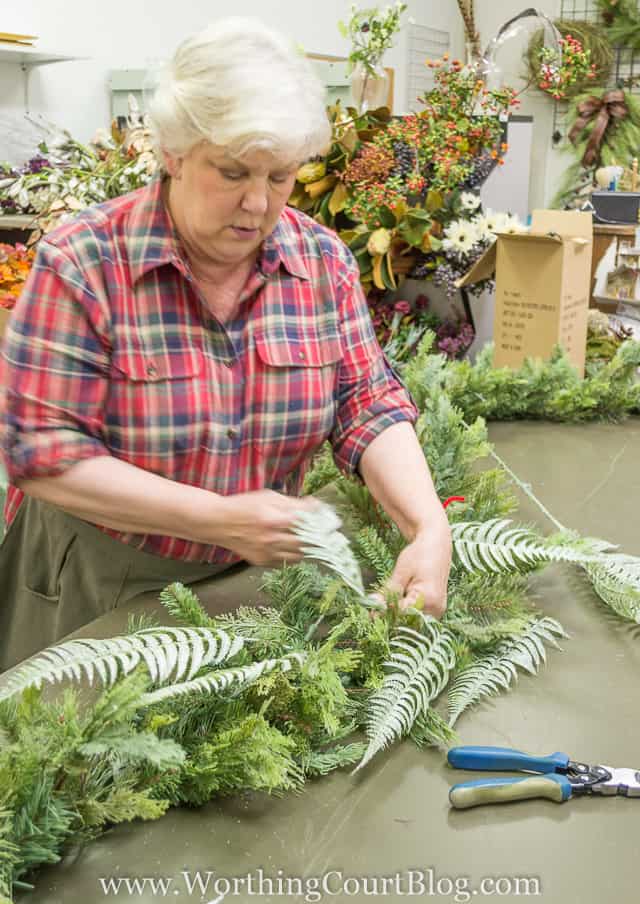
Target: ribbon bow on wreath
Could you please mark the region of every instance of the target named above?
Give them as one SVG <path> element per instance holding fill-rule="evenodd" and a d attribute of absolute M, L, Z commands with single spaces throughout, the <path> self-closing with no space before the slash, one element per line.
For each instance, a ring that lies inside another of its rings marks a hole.
<path fill-rule="evenodd" d="M 587 146 L 582 159 L 583 166 L 588 167 L 594 164 L 599 156 L 600 149 L 605 133 L 614 120 L 623 120 L 629 112 L 626 102 L 624 90 L 618 89 L 605 93 L 600 97 L 592 94 L 577 106 L 578 117 L 569 134 L 569 140 L 575 145 L 580 135 L 590 122 L 594 119 Z"/>

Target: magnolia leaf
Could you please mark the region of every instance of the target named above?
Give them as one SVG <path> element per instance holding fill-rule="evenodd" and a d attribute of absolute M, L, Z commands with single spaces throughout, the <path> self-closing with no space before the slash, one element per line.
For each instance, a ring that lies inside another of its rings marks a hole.
<path fill-rule="evenodd" d="M 392 253 L 389 252 L 384 256 L 381 270 L 382 274 L 382 278 L 386 288 L 390 290 L 395 290 L 397 286 L 393 269 L 391 254 Z"/>
<path fill-rule="evenodd" d="M 337 176 L 333 175 L 328 175 L 323 178 L 314 182 L 305 185 L 305 190 L 313 200 L 317 200 L 322 195 L 332 189 L 336 184 L 337 180 Z"/>
<path fill-rule="evenodd" d="M 434 191 L 429 191 L 425 203 L 425 208 L 427 212 L 434 213 L 442 208 L 444 204 L 443 196 L 440 192 Z"/>
<path fill-rule="evenodd" d="M 349 154 L 354 154 L 357 148 L 359 141 L 358 134 L 355 128 L 352 126 L 344 132 L 340 139 L 340 143 Z"/>
<path fill-rule="evenodd" d="M 368 275 L 372 272 L 372 259 L 367 250 L 364 249 L 354 254 L 359 267 L 361 278 Z"/>
<path fill-rule="evenodd" d="M 388 229 L 393 229 L 397 224 L 397 219 L 393 212 L 386 204 L 379 209 L 379 218 L 382 226 Z"/>
<path fill-rule="evenodd" d="M 334 216 L 344 209 L 348 195 L 347 189 L 343 182 L 338 182 L 335 187 L 333 192 L 329 199 L 328 206 L 330 213 Z"/>
<path fill-rule="evenodd" d="M 356 229 L 357 236 L 354 240 L 350 242 L 350 248 L 354 254 L 358 252 L 358 251 L 366 248 L 372 231 L 359 232 L 358 233 Z"/>
<path fill-rule="evenodd" d="M 372 260 L 373 278 L 373 282 L 376 287 L 381 290 L 385 290 L 387 287 L 384 281 L 382 273 L 382 268 L 384 259 L 383 255 L 376 254 Z"/>
<path fill-rule="evenodd" d="M 402 218 L 406 215 L 409 209 L 405 199 L 401 199 L 394 204 L 393 211 L 397 222 L 400 222 Z"/>

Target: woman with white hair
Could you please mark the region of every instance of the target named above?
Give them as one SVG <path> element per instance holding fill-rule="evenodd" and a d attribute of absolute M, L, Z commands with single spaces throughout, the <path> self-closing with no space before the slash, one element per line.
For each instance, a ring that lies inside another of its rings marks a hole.
<path fill-rule="evenodd" d="M 377 345 L 353 256 L 335 234 L 287 205 L 299 165 L 326 149 L 331 138 L 322 88 L 305 58 L 280 35 L 253 20 L 226 19 L 182 43 L 159 81 L 150 112 L 164 173 L 145 188 L 87 210 L 40 240 L 35 264 L 12 317 L 2 350 L 2 451 L 10 482 L 5 512 L 8 530 L 0 551 L 0 668 L 5 668 L 145 590 L 158 589 L 175 580 L 188 583 L 208 578 L 240 562 L 261 564 L 299 561 L 302 553 L 293 525 L 300 510 L 316 503 L 297 497 L 313 453 L 328 438 L 340 469 L 360 476 L 408 540 L 391 579 L 407 607 L 419 597 L 436 617 L 444 612 L 451 546 L 448 525 L 413 428 L 417 410 Z"/>

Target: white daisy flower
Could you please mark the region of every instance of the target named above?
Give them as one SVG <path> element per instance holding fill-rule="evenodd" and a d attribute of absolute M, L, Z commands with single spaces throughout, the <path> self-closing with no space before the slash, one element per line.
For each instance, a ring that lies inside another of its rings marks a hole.
<path fill-rule="evenodd" d="M 475 212 L 480 207 L 481 201 L 480 197 L 470 192 L 463 192 L 460 198 L 461 207 L 465 210 Z"/>
<path fill-rule="evenodd" d="M 510 214 L 507 214 L 501 231 L 510 234 L 521 233 L 527 231 L 525 226 L 518 217 Z"/>
<path fill-rule="evenodd" d="M 476 226 L 470 221 L 459 220 L 450 224 L 445 230 L 445 237 L 443 241 L 443 248 L 448 251 L 453 251 L 464 254 L 468 253 L 479 242 L 479 235 Z"/>

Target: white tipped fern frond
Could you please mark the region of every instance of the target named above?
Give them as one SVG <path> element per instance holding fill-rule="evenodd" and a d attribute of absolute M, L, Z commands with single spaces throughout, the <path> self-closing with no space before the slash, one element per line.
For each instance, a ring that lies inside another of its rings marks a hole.
<path fill-rule="evenodd" d="M 554 619 L 546 617 L 541 619 L 532 621 L 525 632 L 501 643 L 494 653 L 477 658 L 473 663 L 460 671 L 454 678 L 449 693 L 449 725 L 453 726 L 461 714 L 469 707 L 484 697 L 491 696 L 508 689 L 517 678 L 517 666 L 532 674 L 536 673 L 542 662 L 546 661 L 545 643 L 549 643 L 560 650 L 556 638 L 568 636 L 560 624 Z"/>
<path fill-rule="evenodd" d="M 636 586 L 629 584 L 622 578 L 612 575 L 610 570 L 600 565 L 588 565 L 585 569 L 596 593 L 608 606 L 620 616 L 640 624 L 640 589 Z"/>
<path fill-rule="evenodd" d="M 294 664 L 302 665 L 306 658 L 305 654 L 296 652 L 282 658 L 265 660 L 252 663 L 246 666 L 219 670 L 207 674 L 190 681 L 169 685 L 142 695 L 141 700 L 141 705 L 148 706 L 165 701 L 174 697 L 194 693 L 219 693 L 233 686 L 239 689 L 244 689 L 255 682 L 262 676 L 278 668 L 284 673 L 290 670 Z"/>
<path fill-rule="evenodd" d="M 321 504 L 313 509 L 301 512 L 295 523 L 295 533 L 303 542 L 303 551 L 307 557 L 320 561 L 328 567 L 362 598 L 366 595 L 360 568 L 347 538 L 339 530 L 342 523 L 336 512 L 329 505 Z"/>
<path fill-rule="evenodd" d="M 542 540 L 533 532 L 521 527 L 512 527 L 512 522 L 507 519 L 491 519 L 485 522 L 462 522 L 451 525 L 453 547 L 458 560 L 464 569 L 469 572 L 501 573 L 527 570 L 549 560 Z"/>
<path fill-rule="evenodd" d="M 500 573 L 530 570 L 543 563 L 562 562 L 576 565 L 584 569 L 600 597 L 619 614 L 634 621 L 640 621 L 640 559 L 629 555 L 605 551 L 610 545 L 594 539 L 567 538 L 566 542 L 549 541 L 524 528 L 512 526 L 512 521 L 505 519 L 493 519 L 486 522 L 462 522 L 451 525 L 454 551 L 458 563 L 468 572 Z"/>
<path fill-rule="evenodd" d="M 385 665 L 389 670 L 381 687 L 370 699 L 367 732 L 369 742 L 366 753 L 355 771 L 367 764 L 375 754 L 382 750 L 395 740 L 409 733 L 417 718 L 427 710 L 430 704 L 442 691 L 455 664 L 455 655 L 450 632 L 437 621 L 420 613 L 422 632 L 403 626 L 399 628 L 390 642 L 391 658 Z"/>
<path fill-rule="evenodd" d="M 82 639 L 69 641 L 50 648 L 14 672 L 0 691 L 0 701 L 31 687 L 39 687 L 45 683 L 55 683 L 65 679 L 76 681 L 85 680 L 91 686 L 98 677 L 103 685 L 112 686 L 118 678 L 130 673 L 139 666 L 144 666 L 155 685 L 169 681 L 190 680 L 204 667 L 217 665 L 235 656 L 243 647 L 243 638 L 232 636 L 223 631 L 200 628 L 161 627 L 139 631 L 133 634 L 104 640 Z"/>

